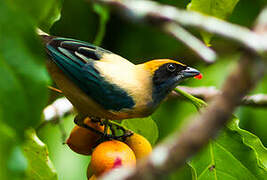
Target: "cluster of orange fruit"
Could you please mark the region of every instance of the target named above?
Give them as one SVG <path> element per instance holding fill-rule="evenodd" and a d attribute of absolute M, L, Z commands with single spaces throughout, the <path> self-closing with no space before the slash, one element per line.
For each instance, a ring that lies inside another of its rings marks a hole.
<path fill-rule="evenodd" d="M 88 167 L 87 172 L 87 176 L 89 180 L 94 180 L 98 177 L 111 170 L 120 167 L 131 167 L 135 166 L 138 161 L 151 153 L 152 149 L 151 145 L 147 139 L 140 135 L 135 133 L 129 137 L 126 138 L 125 141 L 111 140 L 105 141 L 97 145 L 97 141 L 101 136 L 89 130 L 79 126 L 75 126 L 72 130 L 67 142 L 68 145 L 74 152 L 85 155 L 91 155 L 91 161 Z M 104 132 L 104 126 L 99 123 L 93 122 L 88 117 L 84 121 L 87 125 L 99 131 Z"/>

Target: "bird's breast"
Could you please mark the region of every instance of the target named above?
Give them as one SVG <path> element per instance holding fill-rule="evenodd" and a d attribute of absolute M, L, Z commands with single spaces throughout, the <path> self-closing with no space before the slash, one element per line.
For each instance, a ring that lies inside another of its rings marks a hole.
<path fill-rule="evenodd" d="M 95 66 L 105 80 L 110 83 L 114 84 L 124 90 L 129 96 L 133 98 L 135 105 L 132 109 L 122 109 L 121 111 L 129 112 L 134 113 L 140 112 L 142 114 L 143 111 L 147 111 L 148 105 L 150 105 L 152 101 L 152 82 L 150 74 L 141 67 L 130 63 L 124 63 L 120 62 L 118 63 L 114 62 L 110 63 L 100 61 L 100 62 L 95 63 Z"/>

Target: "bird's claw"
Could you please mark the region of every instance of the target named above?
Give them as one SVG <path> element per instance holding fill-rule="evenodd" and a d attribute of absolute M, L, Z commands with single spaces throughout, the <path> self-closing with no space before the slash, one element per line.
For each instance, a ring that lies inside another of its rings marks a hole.
<path fill-rule="evenodd" d="M 98 139 L 94 147 L 95 147 L 101 143 L 105 141 L 114 140 L 125 141 L 126 139 L 127 138 L 133 135 L 133 132 L 129 130 L 126 130 L 124 134 L 118 136 L 111 134 L 103 134 L 101 138 Z"/>
<path fill-rule="evenodd" d="M 84 123 L 84 121 L 83 121 L 86 117 L 79 115 L 77 115 L 74 120 L 75 124 L 79 126 L 87 129 L 101 136 L 97 141 L 95 146 L 105 141 L 112 140 L 114 140 L 125 141 L 128 136 L 129 138 L 132 134 L 133 136 L 133 132 L 124 128 L 124 127 L 117 123 L 108 121 L 108 120 L 103 121 L 101 118 L 90 118 L 92 122 L 96 123 L 100 123 L 100 125 L 104 125 L 105 126 L 104 130 L 105 128 L 104 132 L 102 132 L 91 127 Z M 115 132 L 114 126 L 117 130 L 121 130 L 123 134 L 121 135 L 116 135 L 116 130 Z M 108 133 L 108 127 L 110 128 L 111 134 Z"/>
<path fill-rule="evenodd" d="M 97 123 L 99 123 L 102 127 L 104 124 L 103 119 L 95 117 L 92 117 L 90 118 L 92 122 Z"/>

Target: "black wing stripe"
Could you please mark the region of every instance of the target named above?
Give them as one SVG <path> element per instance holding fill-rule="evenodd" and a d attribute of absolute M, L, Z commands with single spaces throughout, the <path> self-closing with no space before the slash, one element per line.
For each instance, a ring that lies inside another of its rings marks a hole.
<path fill-rule="evenodd" d="M 71 43 L 72 44 L 65 42 L 67 41 L 62 41 L 60 44 L 60 46 L 66 49 L 74 51 L 77 51 L 80 46 L 79 44 L 75 44 Z"/>
<path fill-rule="evenodd" d="M 73 56 L 75 56 L 80 59 L 84 62 L 87 61 L 96 60 L 96 61 L 101 59 L 103 54 L 106 53 L 112 53 L 108 51 L 85 42 L 77 40 L 61 38 L 54 38 L 50 43 L 50 45 L 54 47 L 56 49 L 60 47 L 66 49 L 64 50 L 70 51 Z M 78 56 L 75 52 L 79 53 Z M 84 56 L 81 56 L 82 55 Z"/>
<path fill-rule="evenodd" d="M 79 47 L 78 50 L 79 53 L 83 54 L 83 55 L 91 58 L 95 60 L 100 60 L 101 58 L 99 54 L 96 54 L 98 53 L 94 50 L 90 48 L 84 47 Z"/>
<path fill-rule="evenodd" d="M 68 50 L 72 51 L 76 51 L 81 54 L 85 56 L 94 60 L 99 60 L 101 59 L 100 55 L 97 54 L 96 49 L 96 48 L 92 46 L 93 47 L 88 47 L 88 46 L 84 44 L 78 43 L 71 41 L 62 41 L 60 44 L 60 46 Z"/>
<path fill-rule="evenodd" d="M 96 46 L 86 43 L 87 42 L 74 41 L 64 40 L 66 41 L 62 41 L 62 46 L 64 43 L 64 46 L 78 47 L 76 48 L 80 47 L 84 47 L 82 46 L 87 47 L 95 50 L 98 48 Z"/>
<path fill-rule="evenodd" d="M 86 62 L 85 60 L 84 62 L 83 58 L 81 62 L 81 58 L 80 58 L 74 54 L 74 51 L 71 51 L 61 47 L 56 48 L 58 49 L 60 53 L 67 57 L 73 62 L 79 66 L 82 67 Z"/>
<path fill-rule="evenodd" d="M 85 63 L 88 63 L 90 60 L 91 59 L 81 54 L 76 51 L 74 53 L 76 57 L 77 57 Z"/>

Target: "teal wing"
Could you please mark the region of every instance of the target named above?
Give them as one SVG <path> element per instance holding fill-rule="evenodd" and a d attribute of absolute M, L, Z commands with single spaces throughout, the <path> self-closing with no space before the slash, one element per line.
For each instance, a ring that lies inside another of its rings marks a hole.
<path fill-rule="evenodd" d="M 132 108 L 135 104 L 132 98 L 122 89 L 114 84 L 106 81 L 101 75 L 98 70 L 94 68 L 94 63 L 100 60 L 105 53 L 111 53 L 111 52 L 101 48 L 82 41 L 72 39 L 64 38 L 55 38 L 46 44 L 46 48 L 48 54 L 55 63 L 79 88 L 103 107 L 108 110 L 118 111 L 124 108 Z"/>

